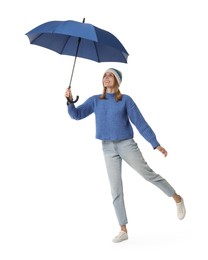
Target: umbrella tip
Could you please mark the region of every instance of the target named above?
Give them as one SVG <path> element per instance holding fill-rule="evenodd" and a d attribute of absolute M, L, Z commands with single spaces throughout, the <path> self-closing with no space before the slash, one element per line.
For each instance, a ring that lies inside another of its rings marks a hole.
<path fill-rule="evenodd" d="M 83 18 L 83 23 L 85 23 L 85 18 Z"/>

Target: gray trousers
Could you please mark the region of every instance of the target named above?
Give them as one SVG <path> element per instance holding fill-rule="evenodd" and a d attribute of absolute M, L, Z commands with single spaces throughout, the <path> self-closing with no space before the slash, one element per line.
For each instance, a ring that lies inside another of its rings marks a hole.
<path fill-rule="evenodd" d="M 168 196 L 171 197 L 176 192 L 173 188 L 164 178 L 157 174 L 149 167 L 147 163 L 144 159 L 140 150 L 136 142 L 132 139 L 129 139 L 121 141 L 102 141 L 102 146 L 106 165 L 111 191 L 114 206 L 118 221 L 120 225 L 124 225 L 128 223 L 124 200 L 122 177 L 121 171 L 122 167 L 122 159 L 128 164 L 146 180 L 150 182 L 156 186 L 161 190 Z"/>

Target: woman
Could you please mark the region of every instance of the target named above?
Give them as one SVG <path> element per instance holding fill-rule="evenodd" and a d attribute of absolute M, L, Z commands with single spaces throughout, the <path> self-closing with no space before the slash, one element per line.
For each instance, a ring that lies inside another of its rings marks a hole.
<path fill-rule="evenodd" d="M 133 130 L 131 123 L 135 125 L 141 135 L 151 144 L 153 148 L 159 150 L 166 158 L 167 154 L 166 149 L 162 147 L 156 138 L 155 134 L 144 118 L 131 97 L 120 93 L 119 87 L 122 81 L 122 72 L 113 68 L 111 68 L 105 71 L 102 81 L 103 85 L 103 91 L 102 95 L 95 95 L 89 98 L 81 105 L 77 107 L 71 102 L 73 99 L 71 89 L 66 89 L 65 96 L 68 101 L 68 112 L 71 118 L 78 120 L 85 118 L 94 112 L 96 120 L 96 138 L 102 140 L 103 152 L 109 179 L 114 206 L 120 228 L 119 234 L 113 239 L 113 242 L 121 242 L 128 239 L 127 226 L 128 221 L 125 207 L 122 180 L 121 171 L 122 160 L 125 161 L 145 179 L 155 185 L 168 196 L 173 198 L 176 203 L 177 215 L 180 220 L 184 218 L 186 213 L 183 198 L 177 194 L 173 187 L 161 176 L 155 173 L 148 165 L 144 159 L 140 150 L 133 138 Z"/>

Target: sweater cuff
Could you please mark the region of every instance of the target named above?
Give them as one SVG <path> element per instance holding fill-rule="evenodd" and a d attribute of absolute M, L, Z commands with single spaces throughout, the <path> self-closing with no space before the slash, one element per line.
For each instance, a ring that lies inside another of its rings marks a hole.
<path fill-rule="evenodd" d="M 67 104 L 66 102 L 67 106 L 68 106 L 74 103 L 69 101 L 71 100 L 67 100 Z"/>
<path fill-rule="evenodd" d="M 153 149 L 156 149 L 159 145 L 160 147 L 160 143 L 157 141 L 156 141 L 153 143 L 152 144 Z"/>

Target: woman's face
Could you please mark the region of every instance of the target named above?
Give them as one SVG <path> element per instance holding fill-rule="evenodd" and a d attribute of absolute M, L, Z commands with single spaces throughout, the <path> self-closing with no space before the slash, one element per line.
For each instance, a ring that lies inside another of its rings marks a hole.
<path fill-rule="evenodd" d="M 114 88 L 116 85 L 116 80 L 114 74 L 110 72 L 108 72 L 104 74 L 103 79 L 103 86 L 109 88 Z"/>

